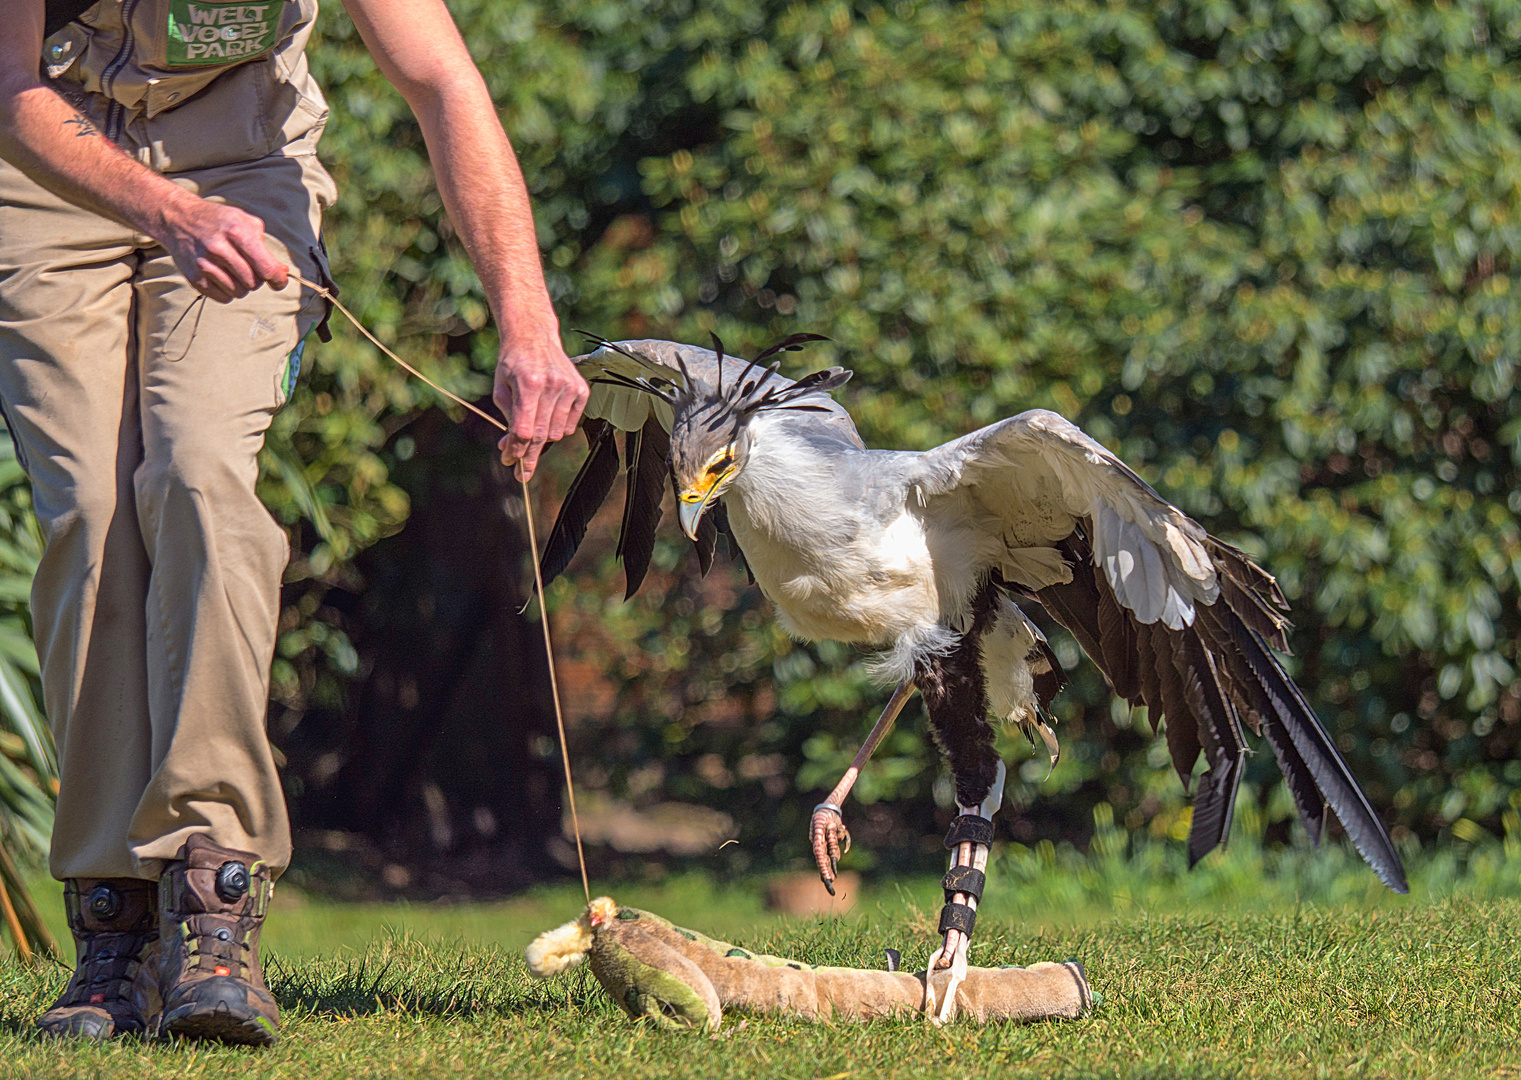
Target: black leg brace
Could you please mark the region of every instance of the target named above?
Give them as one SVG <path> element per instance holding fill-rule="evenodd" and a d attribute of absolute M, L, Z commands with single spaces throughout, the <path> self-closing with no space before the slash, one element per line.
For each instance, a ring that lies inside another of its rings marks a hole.
<path fill-rule="evenodd" d="M 954 865 L 947 872 L 942 882 L 945 903 L 941 915 L 938 932 L 942 935 L 951 929 L 956 929 L 971 937 L 976 922 L 976 910 L 969 905 L 952 901 L 954 896 L 958 892 L 980 901 L 985 885 L 985 874 L 969 865 Z M 945 847 L 954 850 L 966 842 L 985 844 L 990 847 L 994 836 L 993 821 L 978 815 L 964 814 L 953 820 L 945 838 Z"/>

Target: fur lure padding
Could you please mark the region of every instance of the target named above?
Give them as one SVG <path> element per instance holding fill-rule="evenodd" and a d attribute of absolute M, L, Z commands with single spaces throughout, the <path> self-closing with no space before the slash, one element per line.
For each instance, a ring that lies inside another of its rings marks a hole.
<path fill-rule="evenodd" d="M 600 897 L 592 901 L 580 917 L 538 936 L 525 950 L 525 958 L 531 974 L 539 978 L 547 978 L 578 965 L 592 947 L 596 927 L 616 916 L 617 907 L 609 897 Z"/>
<path fill-rule="evenodd" d="M 662 1027 L 718 1029 L 725 1008 L 743 1013 L 788 1015 L 810 1020 L 855 1020 L 920 1013 L 924 1001 L 924 974 L 818 966 L 754 952 L 678 927 L 651 913 L 616 905 L 602 896 L 578 919 L 540 936 L 527 950 L 530 971 L 544 978 L 590 957 L 592 971 L 613 999 L 633 1018 L 647 1017 Z M 1080 963 L 1069 961 L 993 969 L 973 967 L 958 990 L 951 1015 L 979 1022 L 1077 1018 L 1093 1007 L 1095 999 Z M 937 997 L 944 993 L 948 969 L 933 974 Z"/>

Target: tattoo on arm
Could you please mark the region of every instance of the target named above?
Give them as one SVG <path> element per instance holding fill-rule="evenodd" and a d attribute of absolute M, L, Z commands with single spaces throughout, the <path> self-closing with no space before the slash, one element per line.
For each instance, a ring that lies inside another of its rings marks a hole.
<path fill-rule="evenodd" d="M 87 118 L 81 115 L 76 115 L 65 120 L 64 125 L 76 127 L 75 137 L 94 137 L 102 135 L 99 129 Z"/>

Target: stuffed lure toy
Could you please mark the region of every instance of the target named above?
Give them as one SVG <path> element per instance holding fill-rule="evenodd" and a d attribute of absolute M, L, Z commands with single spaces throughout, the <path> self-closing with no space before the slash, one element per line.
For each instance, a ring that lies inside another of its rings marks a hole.
<path fill-rule="evenodd" d="M 545 979 L 589 959 L 592 971 L 607 992 L 633 1018 L 647 1017 L 663 1027 L 718 1029 L 725 1008 L 752 1014 L 792 1015 L 809 1020 L 853 1020 L 929 1012 L 952 975 L 948 969 L 935 972 L 927 994 L 924 971 L 915 973 L 818 966 L 750 951 L 674 925 L 648 912 L 616 905 L 609 897 L 594 898 L 579 918 L 541 935 L 525 950 L 532 974 Z M 958 988 L 947 1018 L 964 1017 L 978 1022 L 1078 1018 L 1095 1004 L 1081 964 L 1069 961 L 992 969 L 972 967 Z"/>

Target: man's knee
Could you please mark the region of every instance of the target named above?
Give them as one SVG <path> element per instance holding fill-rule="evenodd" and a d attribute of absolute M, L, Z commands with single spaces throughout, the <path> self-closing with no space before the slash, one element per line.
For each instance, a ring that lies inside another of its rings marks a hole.
<path fill-rule="evenodd" d="M 216 516 L 224 507 L 231 513 L 241 512 L 257 500 L 253 490 L 255 474 L 250 463 L 207 440 L 180 440 L 158 452 L 147 454 L 133 476 L 137 508 L 146 530 L 166 514 L 181 518 L 188 514 L 194 517 Z"/>
<path fill-rule="evenodd" d="M 269 514 L 256 492 L 257 462 L 244 454 L 205 440 L 180 440 L 160 454 L 149 453 L 135 471 L 134 482 L 138 520 L 150 555 L 158 550 L 162 539 L 172 537 L 177 544 L 190 543 L 202 548 L 241 549 L 245 560 L 256 549 L 262 563 L 266 554 L 282 568 L 289 554 L 287 536 Z"/>
<path fill-rule="evenodd" d="M 134 511 L 132 489 L 112 472 L 97 469 L 76 471 L 71 475 L 61 475 L 52 483 L 43 483 L 34 471 L 33 507 L 47 547 L 54 549 L 72 540 L 81 542 L 90 549 L 98 549 L 104 546 L 106 535 L 122 514 L 132 518 Z"/>

